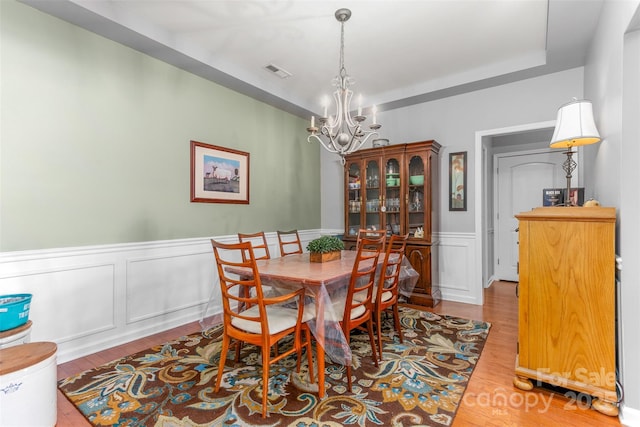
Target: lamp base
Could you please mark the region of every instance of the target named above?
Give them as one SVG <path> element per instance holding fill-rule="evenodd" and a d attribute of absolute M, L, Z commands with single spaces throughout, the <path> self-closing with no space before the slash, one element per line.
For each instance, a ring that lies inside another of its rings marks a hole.
<path fill-rule="evenodd" d="M 578 205 L 571 199 L 571 185 L 572 173 L 575 169 L 577 167 L 577 163 L 573 160 L 572 156 L 574 152 L 570 149 L 563 154 L 567 154 L 567 158 L 563 164 L 562 167 L 566 174 L 567 183 L 567 187 L 564 196 L 564 202 L 556 206 L 565 206 L 569 207 Z"/>

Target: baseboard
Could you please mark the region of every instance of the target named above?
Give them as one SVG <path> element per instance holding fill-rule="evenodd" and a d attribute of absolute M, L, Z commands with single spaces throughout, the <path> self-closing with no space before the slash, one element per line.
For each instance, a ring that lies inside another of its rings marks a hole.
<path fill-rule="evenodd" d="M 623 426 L 634 427 L 640 427 L 640 409 L 632 408 L 624 405 L 624 403 L 620 405 L 619 418 L 620 421 Z"/>

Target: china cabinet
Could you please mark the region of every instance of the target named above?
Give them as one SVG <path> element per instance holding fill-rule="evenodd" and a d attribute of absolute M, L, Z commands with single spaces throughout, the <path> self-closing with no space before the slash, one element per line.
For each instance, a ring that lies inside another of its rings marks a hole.
<path fill-rule="evenodd" d="M 615 361 L 615 208 L 595 207 L 543 207 L 516 215 L 519 221 L 518 354 L 513 385 L 524 390 L 529 390 L 543 382 L 578 392 L 572 395 L 580 402 L 580 393 L 596 397 L 591 406 L 608 415 L 617 415 Z"/>
<path fill-rule="evenodd" d="M 405 254 L 413 266 L 420 274 L 420 278 L 408 299 L 410 303 L 433 307 L 440 301 L 441 295 L 437 284 L 436 269 L 431 269 L 435 262 L 435 244 L 432 233 L 438 229 L 438 210 L 439 166 L 438 157 L 440 146 L 436 141 L 423 141 L 361 150 L 346 157 L 345 170 L 345 200 L 344 204 L 345 222 L 344 242 L 347 248 L 355 248 L 358 230 L 362 229 L 377 230 L 386 230 L 387 235 L 398 234 L 409 234 L 409 240 L 406 247 Z"/>

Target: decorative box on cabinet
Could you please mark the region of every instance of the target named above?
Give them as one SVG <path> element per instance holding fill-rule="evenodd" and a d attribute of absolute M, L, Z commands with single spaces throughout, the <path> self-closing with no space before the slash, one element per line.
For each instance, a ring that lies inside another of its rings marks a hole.
<path fill-rule="evenodd" d="M 441 295 L 432 265 L 435 265 L 432 259 L 434 254 L 432 232 L 438 230 L 438 210 L 439 166 L 438 157 L 440 146 L 436 141 L 423 141 L 361 150 L 346 157 L 345 170 L 345 201 L 344 205 L 345 223 L 344 241 L 347 249 L 355 247 L 358 229 L 385 229 L 388 236 L 395 234 L 410 234 L 405 253 L 415 269 L 420 273 L 420 277 L 409 298 L 410 303 L 433 307 L 440 301 Z"/>
<path fill-rule="evenodd" d="M 515 371 L 514 386 L 524 390 L 531 390 L 535 384 L 546 383 L 596 397 L 591 405 L 600 412 L 614 416 L 618 414 L 616 388 L 615 355 L 615 208 L 597 207 L 543 207 L 516 215 L 519 221 L 519 299 L 518 352 Z"/>

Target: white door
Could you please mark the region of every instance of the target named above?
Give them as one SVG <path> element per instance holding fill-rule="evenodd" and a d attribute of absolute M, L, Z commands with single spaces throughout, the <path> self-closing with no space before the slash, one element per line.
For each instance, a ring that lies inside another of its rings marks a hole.
<path fill-rule="evenodd" d="M 513 153 L 496 156 L 494 175 L 497 183 L 494 210 L 496 214 L 495 231 L 496 258 L 494 262 L 494 274 L 496 279 L 501 280 L 518 281 L 518 222 L 514 215 L 542 205 L 543 188 L 566 188 L 566 175 L 562 168 L 562 164 L 567 157 L 560 152 L 554 151 L 532 153 Z M 571 186 L 577 186 L 575 182 Z"/>

